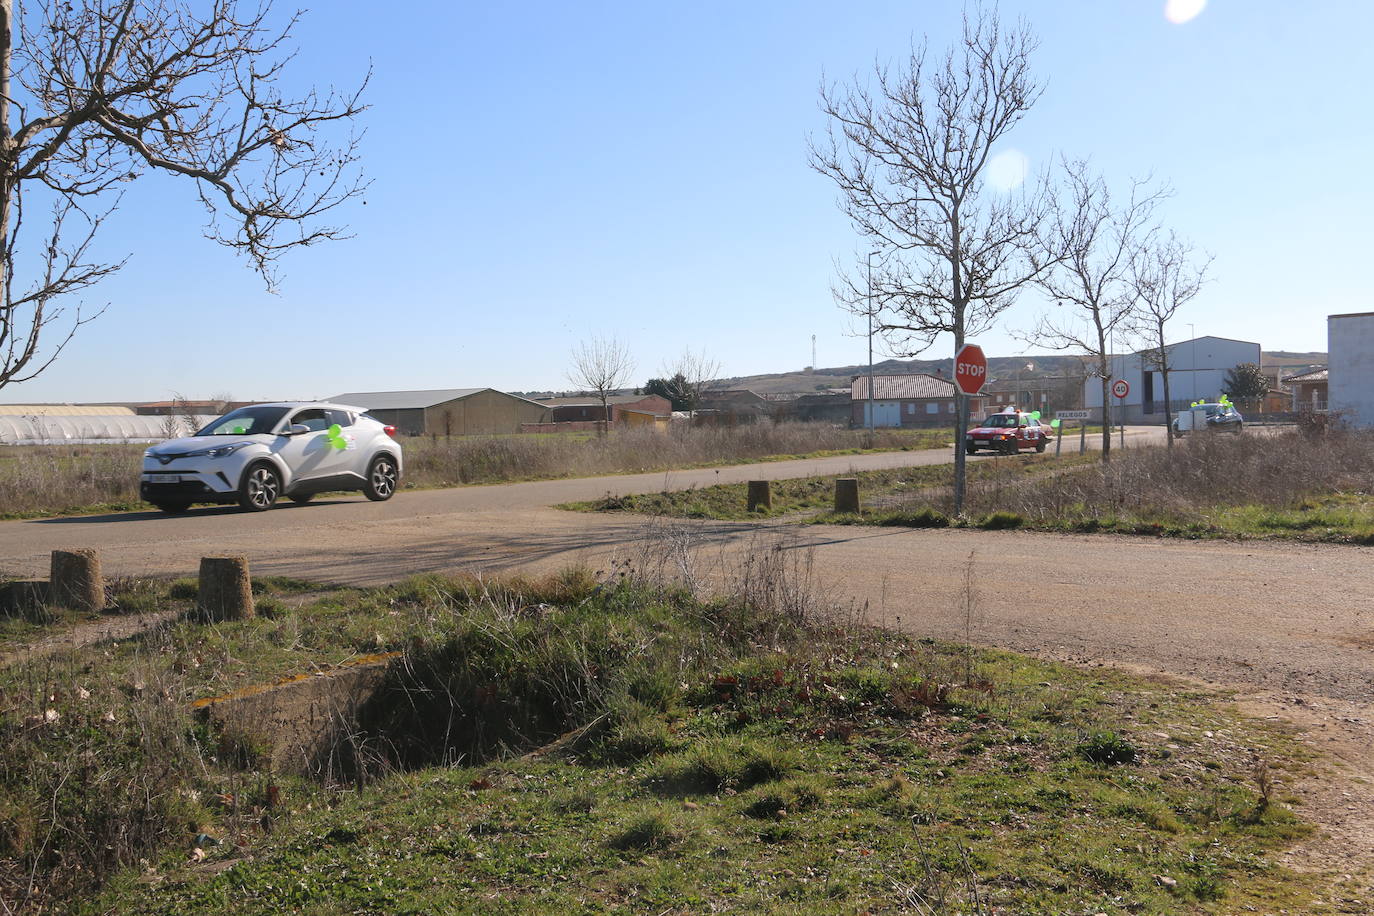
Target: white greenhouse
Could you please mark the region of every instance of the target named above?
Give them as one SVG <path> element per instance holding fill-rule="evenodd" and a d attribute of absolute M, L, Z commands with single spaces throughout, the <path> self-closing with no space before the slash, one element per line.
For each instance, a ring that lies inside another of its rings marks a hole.
<path fill-rule="evenodd" d="M 0 445 L 41 445 L 155 442 L 190 434 L 213 420 L 215 416 L 199 415 L 194 417 L 122 415 L 0 415 Z M 189 419 L 194 419 L 195 429 L 187 429 Z"/>

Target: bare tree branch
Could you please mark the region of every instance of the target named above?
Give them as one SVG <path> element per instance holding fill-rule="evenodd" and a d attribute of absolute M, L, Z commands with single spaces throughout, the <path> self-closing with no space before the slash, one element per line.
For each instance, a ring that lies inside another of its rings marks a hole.
<path fill-rule="evenodd" d="M 1111 348 L 1117 332 L 1130 318 L 1135 296 L 1131 283 L 1131 269 L 1158 231 L 1153 222 L 1158 205 L 1173 192 L 1166 186 L 1151 187 L 1148 179 L 1132 181 L 1127 199 L 1116 206 L 1103 178 L 1090 172 L 1086 161 L 1061 161 L 1064 182 L 1045 230 L 1043 259 L 1052 266 L 1037 277 L 1037 285 L 1055 304 L 1053 312 L 1041 316 L 1029 337 L 1038 345 L 1057 350 L 1075 350 L 1086 355 L 1091 375 L 1098 378 L 1104 407 L 1101 461 L 1110 462 L 1111 434 L 1109 389 Z"/>
<path fill-rule="evenodd" d="M 1174 435 L 1170 386 L 1169 348 L 1166 338 L 1167 326 L 1179 310 L 1200 292 L 1212 261 L 1211 255 L 1199 259 L 1191 246 L 1171 233 L 1166 237 L 1157 237 L 1137 252 L 1130 265 L 1129 282 L 1134 304 L 1127 324 L 1127 332 L 1143 344 L 1146 354 L 1146 364 L 1161 372 L 1168 444 L 1172 448 Z"/>
<path fill-rule="evenodd" d="M 271 0 L 253 4 L 225 0 L 0 0 L 0 239 L 4 253 L 0 291 L 0 385 L 32 378 L 49 365 L 78 327 L 95 317 L 76 308 L 61 322 L 57 300 L 88 287 L 124 265 L 89 263 L 84 256 L 100 224 L 119 201 L 118 188 L 153 170 L 189 179 L 207 213 L 206 236 L 241 253 L 273 289 L 277 259 L 288 249 L 344 236 L 343 228 L 320 222 L 325 214 L 362 193 L 366 185 L 357 168 L 359 137 L 351 127 L 363 110 L 360 88 L 343 93 L 307 91 L 294 98 L 282 92 L 296 13 L 276 24 Z M 21 219 L 26 188 L 54 207 L 49 228 L 33 239 Z M 77 213 L 87 220 L 86 231 L 71 243 L 62 232 L 64 222 Z M 40 357 L 39 339 L 62 324 L 66 335 Z M 36 282 L 19 295 L 15 276 L 32 271 Z M 100 216 L 90 216 L 83 201 L 97 201 L 109 194 L 115 199 L 94 205 Z"/>
<path fill-rule="evenodd" d="M 1001 193 L 986 186 L 984 171 L 994 150 L 1036 102 L 1041 91 L 1030 72 L 1030 58 L 1038 43 L 1024 22 L 1005 31 L 995 11 L 979 8 L 964 17 L 961 40 L 932 66 L 924 46 L 914 47 L 900 68 L 875 65 L 876 90 L 856 79 L 844 89 L 822 84 L 819 105 L 831 121 L 827 135 L 810 143 L 810 165 L 840 189 L 839 206 L 870 246 L 886 256 L 871 278 L 872 315 L 890 350 L 900 355 L 915 355 L 929 348 L 940 334 L 951 334 L 956 352 L 968 338 L 991 328 L 1020 291 L 1045 269 L 1036 242 L 1048 206 L 1042 192 Z M 864 264 L 841 276 L 835 294 L 840 303 L 862 318 L 869 316 L 870 286 Z M 960 395 L 956 434 L 955 511 L 962 509 L 968 401 Z"/>
<path fill-rule="evenodd" d="M 690 348 L 686 348 L 671 364 L 665 363 L 660 370 L 663 379 L 672 393 L 671 400 L 684 405 L 683 409 L 693 414 L 698 408 L 703 395 L 712 381 L 720 375 L 720 362 L 708 356 L 704 351 L 695 354 Z"/>
<path fill-rule="evenodd" d="M 606 339 L 597 337 L 588 342 L 580 342 L 572 354 L 572 366 L 567 375 L 570 382 L 581 390 L 595 395 L 601 404 L 602 412 L 602 425 L 600 431 L 603 436 L 611 419 L 608 403 L 609 397 L 626 383 L 634 370 L 635 364 L 628 347 L 614 338 Z"/>

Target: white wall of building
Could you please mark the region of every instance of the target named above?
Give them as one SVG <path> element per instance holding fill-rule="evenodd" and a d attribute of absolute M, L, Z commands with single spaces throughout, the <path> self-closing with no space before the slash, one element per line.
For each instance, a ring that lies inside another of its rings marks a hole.
<path fill-rule="evenodd" d="M 1189 403 L 1196 400 L 1214 401 L 1224 391 L 1224 381 L 1228 371 L 1243 363 L 1261 364 L 1262 352 L 1260 343 L 1208 336 L 1169 345 L 1166 349 L 1169 369 L 1170 398 L 1175 402 Z M 1112 379 L 1123 378 L 1130 384 L 1130 392 L 1118 405 L 1125 410 L 1128 422 L 1164 422 L 1164 390 L 1162 373 L 1146 366 L 1146 359 L 1141 353 L 1112 356 Z M 1084 407 L 1100 411 L 1102 407 L 1100 379 L 1090 377 L 1084 383 Z M 1108 394 L 1113 410 L 1117 410 L 1118 400 Z"/>
<path fill-rule="evenodd" d="M 1357 427 L 1374 427 L 1374 313 L 1328 315 L 1329 410 L 1340 414 L 1345 421 Z"/>
<path fill-rule="evenodd" d="M 891 401 L 877 400 L 872 402 L 873 408 L 873 419 L 872 426 L 877 427 L 900 427 L 902 423 L 900 401 Z M 865 401 L 863 406 L 865 427 L 869 422 L 869 402 Z M 881 389 L 875 384 L 874 388 L 875 392 Z"/>

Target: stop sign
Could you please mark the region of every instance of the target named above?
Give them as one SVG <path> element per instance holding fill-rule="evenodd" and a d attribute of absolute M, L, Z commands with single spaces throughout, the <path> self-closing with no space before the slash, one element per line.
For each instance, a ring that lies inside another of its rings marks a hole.
<path fill-rule="evenodd" d="M 981 390 L 986 380 L 987 360 L 980 346 L 973 344 L 965 344 L 955 356 L 954 382 L 965 395 L 975 395 Z"/>

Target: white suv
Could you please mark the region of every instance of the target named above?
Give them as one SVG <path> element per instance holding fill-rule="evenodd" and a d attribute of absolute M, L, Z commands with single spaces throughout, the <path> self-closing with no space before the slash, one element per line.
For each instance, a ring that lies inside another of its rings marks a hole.
<path fill-rule="evenodd" d="M 169 440 L 149 448 L 144 455 L 140 492 L 143 499 L 165 512 L 183 512 L 193 503 L 237 503 L 247 511 L 270 509 L 282 495 L 302 504 L 324 491 L 361 490 L 371 501 L 390 499 L 400 480 L 402 461 L 401 445 L 392 438 L 396 430 L 365 414 L 362 408 L 319 402 L 255 404 L 235 410 L 209 424 L 194 436 Z"/>

